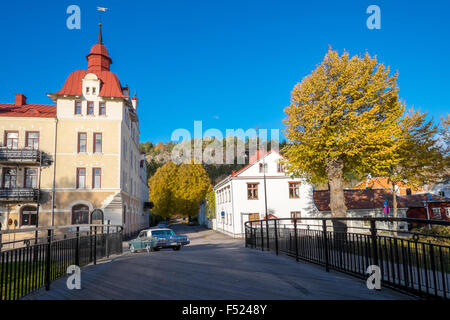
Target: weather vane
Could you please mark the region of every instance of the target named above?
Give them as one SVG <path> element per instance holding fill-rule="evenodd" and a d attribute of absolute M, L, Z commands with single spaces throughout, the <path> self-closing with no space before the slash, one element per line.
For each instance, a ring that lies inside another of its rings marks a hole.
<path fill-rule="evenodd" d="M 109 9 L 108 8 L 97 6 L 97 11 L 99 11 L 99 20 L 101 24 L 102 22 L 102 17 L 101 12 L 105 12 Z"/>

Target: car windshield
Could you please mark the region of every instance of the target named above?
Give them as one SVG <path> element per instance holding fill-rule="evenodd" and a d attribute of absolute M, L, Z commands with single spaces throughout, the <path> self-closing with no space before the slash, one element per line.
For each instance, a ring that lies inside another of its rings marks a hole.
<path fill-rule="evenodd" d="M 174 235 L 174 232 L 171 230 L 154 230 L 156 231 L 152 231 L 152 235 L 155 236 L 170 236 Z"/>

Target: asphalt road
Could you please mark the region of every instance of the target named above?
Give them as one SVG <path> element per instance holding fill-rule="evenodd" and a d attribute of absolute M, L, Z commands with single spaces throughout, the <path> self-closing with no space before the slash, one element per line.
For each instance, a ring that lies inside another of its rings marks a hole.
<path fill-rule="evenodd" d="M 82 267 L 81 290 L 68 290 L 66 284 L 66 276 L 52 283 L 50 291 L 41 290 L 23 298 L 26 299 L 74 299 L 78 300 L 115 299 L 145 299 L 156 300 L 160 299 L 193 300 L 248 300 L 253 299 L 262 300 L 285 299 L 291 300 L 310 299 L 410 299 L 410 297 L 384 288 L 379 292 L 367 289 L 365 281 L 333 271 L 328 273 L 320 266 L 304 262 L 297 263 L 294 259 L 284 256 L 280 256 L 254 249 L 246 249 L 242 240 L 235 240 L 214 231 L 182 225 L 178 225 L 173 227 L 177 234 L 188 234 L 192 243 L 178 251 L 169 249 L 151 253 L 143 252 L 132 254 L 126 250 L 123 255 L 94 266 Z"/>

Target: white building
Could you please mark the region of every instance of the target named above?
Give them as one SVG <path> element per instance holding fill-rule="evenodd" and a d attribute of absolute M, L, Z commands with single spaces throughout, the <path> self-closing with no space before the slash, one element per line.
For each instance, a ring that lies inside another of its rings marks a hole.
<path fill-rule="evenodd" d="M 266 214 L 265 193 L 264 189 L 266 184 L 267 206 L 267 215 L 272 218 L 308 217 L 318 211 L 314 205 L 312 186 L 299 178 L 292 178 L 284 172 L 282 160 L 283 156 L 274 151 L 270 151 L 263 157 L 261 151 L 250 158 L 250 164 L 220 182 L 214 187 L 216 199 L 216 218 L 213 222 L 213 229 L 235 237 L 244 237 L 244 225 L 246 221 L 264 219 Z M 264 184 L 264 164 L 266 169 L 266 179 Z"/>

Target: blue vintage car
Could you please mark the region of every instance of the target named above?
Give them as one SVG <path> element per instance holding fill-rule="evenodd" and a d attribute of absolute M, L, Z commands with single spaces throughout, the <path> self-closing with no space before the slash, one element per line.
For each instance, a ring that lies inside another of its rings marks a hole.
<path fill-rule="evenodd" d="M 148 231 L 151 232 L 151 236 L 156 240 L 156 243 L 153 250 L 157 251 L 163 248 L 171 248 L 174 250 L 180 250 L 182 246 L 189 245 L 190 241 L 187 235 L 176 235 L 172 229 L 164 228 L 155 228 Z"/>
<path fill-rule="evenodd" d="M 176 235 L 171 229 L 165 228 L 155 228 L 153 229 L 145 230 L 141 232 L 137 238 L 129 242 L 129 247 L 131 252 L 134 252 L 138 250 L 147 250 L 147 252 L 154 251 L 158 251 L 163 248 L 171 248 L 174 250 L 180 250 L 182 246 L 188 245 L 190 241 L 187 235 Z"/>
<path fill-rule="evenodd" d="M 149 230 L 143 230 L 145 231 L 141 231 L 137 238 L 132 240 L 128 243 L 131 253 L 134 253 L 139 250 L 146 250 L 147 252 L 154 251 L 156 251 L 154 249 L 156 245 L 156 239 L 151 236 L 151 234 L 149 234 Z"/>

